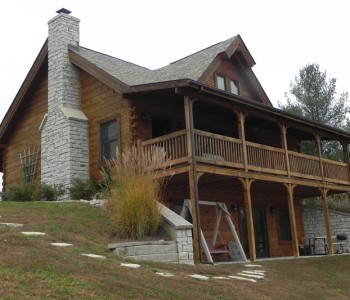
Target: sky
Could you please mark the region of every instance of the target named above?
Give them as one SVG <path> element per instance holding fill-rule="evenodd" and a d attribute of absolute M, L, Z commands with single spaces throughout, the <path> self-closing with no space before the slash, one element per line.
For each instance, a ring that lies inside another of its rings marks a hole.
<path fill-rule="evenodd" d="M 194 0 L 101 0 L 97 1 L 81 0 L 9 0 L 1 2 L 0 35 L 1 39 L 0 56 L 0 120 L 2 120 L 19 89 L 47 37 L 47 22 L 56 15 L 56 11 L 63 7 L 71 11 L 71 15 L 80 19 L 80 45 L 152 69 L 159 68 L 188 55 L 236 35 L 240 34 L 256 63 L 253 70 L 274 106 L 278 107 L 278 101 L 285 102 L 284 92 L 289 92 L 290 86 L 301 68 L 310 63 L 318 63 L 322 71 L 327 71 L 327 78 L 337 78 L 337 95 L 344 91 L 350 91 L 350 44 L 349 25 L 350 3 L 346 0 L 297 0 L 291 1 L 269 0 L 218 0 L 214 1 Z"/>

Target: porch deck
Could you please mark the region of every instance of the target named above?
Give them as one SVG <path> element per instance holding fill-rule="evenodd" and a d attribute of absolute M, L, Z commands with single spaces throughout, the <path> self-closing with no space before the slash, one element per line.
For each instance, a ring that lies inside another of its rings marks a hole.
<path fill-rule="evenodd" d="M 203 164 L 228 168 L 249 172 L 260 173 L 292 178 L 299 178 L 322 182 L 345 185 L 349 185 L 349 168 L 347 163 L 330 160 L 320 157 L 303 154 L 297 152 L 255 143 L 212 133 L 194 129 L 194 153 L 197 164 Z M 185 165 L 189 162 L 190 156 L 188 146 L 186 130 L 182 130 L 156 138 L 141 142 L 141 146 L 146 154 L 161 147 L 165 151 L 168 159 L 170 159 L 161 166 L 172 166 L 173 169 Z"/>

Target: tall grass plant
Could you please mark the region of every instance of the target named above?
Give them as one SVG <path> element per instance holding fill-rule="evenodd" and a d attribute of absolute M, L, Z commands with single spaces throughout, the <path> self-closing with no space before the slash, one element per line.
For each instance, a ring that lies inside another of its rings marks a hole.
<path fill-rule="evenodd" d="M 167 160 L 165 152 L 159 148 L 155 148 L 147 153 L 142 152 L 137 146 L 133 146 L 122 153 L 117 153 L 117 158 L 113 160 L 108 161 L 104 171 L 108 184 L 107 207 L 110 213 L 118 235 L 123 238 L 139 239 L 143 237 L 155 234 L 161 220 L 161 216 L 158 208 L 157 201 L 161 201 L 163 189 L 166 183 L 164 179 L 158 179 L 160 174 L 170 167 L 162 167 Z"/>

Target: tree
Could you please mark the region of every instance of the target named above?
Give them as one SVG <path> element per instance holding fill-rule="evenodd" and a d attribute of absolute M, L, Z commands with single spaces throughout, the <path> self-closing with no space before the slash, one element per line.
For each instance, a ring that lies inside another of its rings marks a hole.
<path fill-rule="evenodd" d="M 284 104 L 278 103 L 280 108 L 287 111 L 323 124 L 345 130 L 349 128 L 350 122 L 346 114 L 350 112 L 348 104 L 348 92 L 343 92 L 338 99 L 335 97 L 336 93 L 336 79 L 334 78 L 327 80 L 326 71 L 320 71 L 318 64 L 314 63 L 305 66 L 299 70 L 299 76 L 295 76 L 295 82 L 290 84 L 290 93 L 294 100 L 286 93 L 285 96 L 288 103 Z M 337 142 L 322 142 L 323 155 L 331 159 L 340 160 L 341 156 L 341 150 Z M 314 148 L 310 142 L 303 142 L 301 145 L 304 153 L 311 154 L 315 153 Z"/>
<path fill-rule="evenodd" d="M 346 114 L 350 112 L 348 104 L 348 92 L 343 92 L 338 99 L 335 97 L 336 93 L 336 79 L 334 78 L 327 80 L 326 71 L 320 71 L 318 64 L 315 63 L 309 64 L 299 70 L 299 77 L 295 76 L 295 82 L 290 84 L 290 94 L 294 96 L 294 102 L 286 92 L 285 96 L 288 102 L 285 104 L 278 103 L 281 109 L 282 109 L 321 123 L 327 125 L 343 129 L 345 128 L 347 120 Z"/>

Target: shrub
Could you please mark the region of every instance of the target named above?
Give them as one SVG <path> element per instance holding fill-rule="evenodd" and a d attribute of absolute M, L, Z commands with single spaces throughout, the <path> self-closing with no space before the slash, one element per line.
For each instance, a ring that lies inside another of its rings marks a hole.
<path fill-rule="evenodd" d="M 70 195 L 72 199 L 77 199 L 75 200 L 82 199 L 89 200 L 93 199 L 93 198 L 98 191 L 98 186 L 96 182 L 91 180 L 88 180 L 74 179 L 70 188 L 69 189 Z"/>
<path fill-rule="evenodd" d="M 11 186 L 6 189 L 6 191 L 1 193 L 1 197 L 3 201 L 30 201 L 34 200 L 39 197 L 38 196 L 38 184 L 34 183 L 23 182 L 22 184 L 18 185 Z"/>
<path fill-rule="evenodd" d="M 164 151 L 153 151 L 147 155 L 139 153 L 135 145 L 121 154 L 117 153 L 117 159 L 113 160 L 107 162 L 107 170 L 103 172 L 108 175 L 109 193 L 107 197 L 107 208 L 110 212 L 117 231 L 120 237 L 138 239 L 144 236 L 155 234 L 161 220 L 161 216 L 158 210 L 157 200 L 160 200 L 164 185 L 164 180 L 153 180 L 154 171 L 158 164 L 166 160 Z"/>
<path fill-rule="evenodd" d="M 64 195 L 65 191 L 62 185 L 55 185 L 41 184 L 40 187 L 40 200 L 47 201 L 57 201 L 60 196 Z"/>

